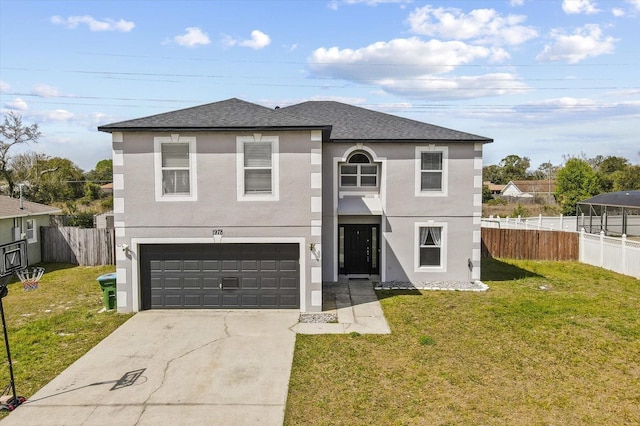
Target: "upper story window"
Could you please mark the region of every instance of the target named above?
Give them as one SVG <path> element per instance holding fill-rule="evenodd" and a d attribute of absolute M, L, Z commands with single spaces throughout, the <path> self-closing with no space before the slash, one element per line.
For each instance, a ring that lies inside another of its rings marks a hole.
<path fill-rule="evenodd" d="M 155 163 L 155 171 L 156 201 L 193 201 L 197 199 L 196 186 L 195 137 L 181 137 L 175 134 L 168 137 L 154 137 Z"/>
<path fill-rule="evenodd" d="M 279 138 L 275 136 L 263 136 L 259 135 L 237 137 L 237 170 L 238 186 L 237 190 L 238 200 L 278 200 L 278 180 L 279 175 L 278 158 Z"/>
<path fill-rule="evenodd" d="M 447 147 L 440 147 L 433 145 L 422 147 L 416 147 L 416 196 L 447 196 L 448 157 L 448 151 Z"/>
<path fill-rule="evenodd" d="M 346 163 L 340 165 L 340 187 L 367 188 L 374 188 L 378 186 L 378 165 L 373 163 L 369 156 L 361 152 L 356 152 L 349 157 Z"/>

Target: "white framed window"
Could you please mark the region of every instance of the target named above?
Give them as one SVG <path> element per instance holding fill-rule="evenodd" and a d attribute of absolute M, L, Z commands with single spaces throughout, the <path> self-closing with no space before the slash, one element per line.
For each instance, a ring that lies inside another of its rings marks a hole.
<path fill-rule="evenodd" d="M 430 221 L 426 222 L 416 223 L 415 228 L 415 256 L 414 263 L 416 272 L 423 272 L 427 271 L 440 272 L 446 271 L 447 225 L 448 224 Z"/>
<path fill-rule="evenodd" d="M 374 188 L 378 187 L 378 165 L 373 163 L 367 155 L 361 152 L 356 152 L 350 156 L 346 163 L 340 165 L 340 187 L 345 188 Z"/>
<path fill-rule="evenodd" d="M 196 137 L 185 137 L 174 134 L 169 137 L 154 137 L 155 188 L 156 201 L 197 201 L 196 156 Z"/>
<path fill-rule="evenodd" d="M 279 136 L 263 136 L 259 133 L 252 136 L 240 136 L 236 138 L 237 152 L 237 197 L 239 201 L 249 200 L 260 201 L 274 201 L 279 199 Z"/>
<path fill-rule="evenodd" d="M 448 147 L 432 145 L 420 146 L 416 147 L 415 162 L 415 173 L 416 179 L 415 183 L 416 189 L 416 196 L 446 196 L 448 188 Z"/>
<path fill-rule="evenodd" d="M 27 219 L 26 222 L 26 226 L 25 230 L 26 238 L 29 243 L 32 243 L 37 242 L 37 233 L 36 220 L 34 219 Z"/>

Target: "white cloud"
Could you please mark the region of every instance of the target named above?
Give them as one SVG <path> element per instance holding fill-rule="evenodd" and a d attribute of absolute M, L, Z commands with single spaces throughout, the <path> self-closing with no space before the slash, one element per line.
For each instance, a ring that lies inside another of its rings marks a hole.
<path fill-rule="evenodd" d="M 431 76 L 419 77 L 412 80 L 382 80 L 378 82 L 386 92 L 408 97 L 434 100 L 455 99 L 468 99 L 504 95 L 522 94 L 529 90 L 528 86 L 514 75 L 506 73 L 494 73 L 477 76 L 441 76 L 437 77 Z"/>
<path fill-rule="evenodd" d="M 640 0 L 626 0 L 626 2 L 632 5 L 638 11 L 640 11 Z"/>
<path fill-rule="evenodd" d="M 23 99 L 19 98 L 16 98 L 11 101 L 7 102 L 4 107 L 7 109 L 12 110 L 24 111 L 28 110 L 28 104 Z"/>
<path fill-rule="evenodd" d="M 395 39 L 388 42 L 378 42 L 359 49 L 341 49 L 337 47 L 315 49 L 307 62 L 312 72 L 321 75 L 351 80 L 364 80 L 388 78 L 410 78 L 421 75 L 447 73 L 461 65 L 467 64 L 479 59 L 486 59 L 494 61 L 500 61 L 509 57 L 508 53 L 500 48 L 489 48 L 482 46 L 474 46 L 458 41 L 451 41 L 445 42 L 434 40 L 424 41 L 416 37 L 405 39 Z"/>
<path fill-rule="evenodd" d="M 513 7 L 518 6 L 522 6 L 524 4 L 524 0 L 510 0 L 510 5 Z"/>
<path fill-rule="evenodd" d="M 624 10 L 619 8 L 613 8 L 611 11 L 614 16 L 617 17 L 622 17 L 626 14 Z"/>
<path fill-rule="evenodd" d="M 587 14 L 594 14 L 600 12 L 600 11 L 597 7 L 595 2 L 591 0 L 563 0 L 562 8 L 565 13 L 570 14 L 580 14 L 582 13 Z"/>
<path fill-rule="evenodd" d="M 71 121 L 76 117 L 74 113 L 61 109 L 55 110 L 45 110 L 31 113 L 30 116 L 34 118 L 34 121 L 42 123 L 43 122 L 67 122 Z"/>
<path fill-rule="evenodd" d="M 540 61 L 565 61 L 569 63 L 574 64 L 590 57 L 613 53 L 615 49 L 614 45 L 618 40 L 612 37 L 607 37 L 603 36 L 602 31 L 597 24 L 589 24 L 574 30 L 573 34 L 566 34 L 563 30 L 557 29 L 552 30 L 550 38 L 554 39 L 553 43 L 546 45 L 543 51 L 535 58 Z"/>
<path fill-rule="evenodd" d="M 32 91 L 35 95 L 47 98 L 48 97 L 55 97 L 60 95 L 60 94 L 57 88 L 52 87 L 45 84 L 39 84 L 35 85 Z"/>
<path fill-rule="evenodd" d="M 134 22 L 121 19 L 117 21 L 112 19 L 106 18 L 101 21 L 94 18 L 88 15 L 84 15 L 82 16 L 70 16 L 66 18 L 58 16 L 54 16 L 50 19 L 52 23 L 58 25 L 62 25 L 69 29 L 76 29 L 81 24 L 87 25 L 90 31 L 98 32 L 99 31 L 107 31 L 130 32 L 135 26 Z"/>
<path fill-rule="evenodd" d="M 267 46 L 271 43 L 270 37 L 266 34 L 258 30 L 253 30 L 251 33 L 251 38 L 246 40 L 238 40 L 228 36 L 224 38 L 224 43 L 228 46 L 233 46 L 237 45 L 251 48 L 257 50 L 261 49 Z"/>
<path fill-rule="evenodd" d="M 511 15 L 503 16 L 493 9 L 475 9 L 466 14 L 461 9 L 426 6 L 415 10 L 409 15 L 408 22 L 413 33 L 455 40 L 473 40 L 478 43 L 496 45 L 518 45 L 538 36 L 537 32 L 534 28 L 521 25 L 527 18 L 523 15 Z"/>
<path fill-rule="evenodd" d="M 178 44 L 182 46 L 190 47 L 194 47 L 200 45 L 207 45 L 211 43 L 208 34 L 204 33 L 200 28 L 196 27 L 189 27 L 185 29 L 186 33 L 182 35 L 175 36 L 174 41 Z"/>
<path fill-rule="evenodd" d="M 5 92 L 7 92 L 11 90 L 11 86 L 7 83 L 4 81 L 0 80 L 0 93 Z"/>

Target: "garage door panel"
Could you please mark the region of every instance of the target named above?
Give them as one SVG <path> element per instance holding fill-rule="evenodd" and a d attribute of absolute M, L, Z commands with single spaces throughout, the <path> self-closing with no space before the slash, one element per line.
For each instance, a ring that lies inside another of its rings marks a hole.
<path fill-rule="evenodd" d="M 258 278 L 256 277 L 246 277 L 241 279 L 241 288 L 244 289 L 252 289 L 254 290 L 259 288 L 258 282 Z"/>
<path fill-rule="evenodd" d="M 220 286 L 219 281 L 219 277 L 214 277 L 208 276 L 203 278 L 203 284 L 202 288 L 205 290 L 210 289 L 219 289 Z"/>
<path fill-rule="evenodd" d="M 229 271 L 239 272 L 239 261 L 235 260 L 223 260 L 222 263 L 222 271 L 228 272 Z"/>
<path fill-rule="evenodd" d="M 273 277 L 262 277 L 261 282 L 261 288 L 264 289 L 277 289 L 278 287 L 278 282 L 277 278 Z"/>
<path fill-rule="evenodd" d="M 202 288 L 201 282 L 202 282 L 201 278 L 197 277 L 185 277 L 183 283 L 183 288 L 186 289 L 198 289 Z"/>
<path fill-rule="evenodd" d="M 258 261 L 256 260 L 243 260 L 241 263 L 241 270 L 244 272 L 256 272 L 259 270 L 258 267 Z"/>
<path fill-rule="evenodd" d="M 282 271 L 288 271 L 293 272 L 297 271 L 298 262 L 293 260 L 281 260 L 279 263 L 279 270 Z"/>
<path fill-rule="evenodd" d="M 175 244 L 161 245 L 141 245 L 140 256 L 143 309 L 164 308 L 299 308 L 299 244 Z"/>

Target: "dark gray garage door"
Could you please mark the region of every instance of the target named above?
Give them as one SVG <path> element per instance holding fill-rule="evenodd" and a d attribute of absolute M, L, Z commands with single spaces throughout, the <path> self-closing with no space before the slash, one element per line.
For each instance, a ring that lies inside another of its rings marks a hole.
<path fill-rule="evenodd" d="M 142 309 L 167 308 L 299 308 L 299 248 L 297 244 L 150 244 L 140 246 L 140 275 L 142 286 Z"/>

